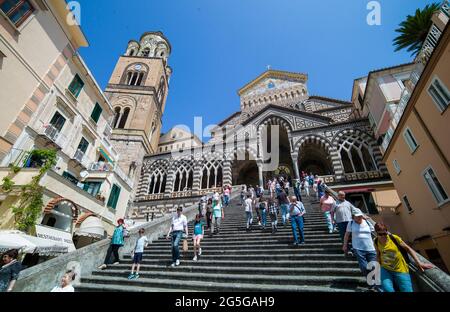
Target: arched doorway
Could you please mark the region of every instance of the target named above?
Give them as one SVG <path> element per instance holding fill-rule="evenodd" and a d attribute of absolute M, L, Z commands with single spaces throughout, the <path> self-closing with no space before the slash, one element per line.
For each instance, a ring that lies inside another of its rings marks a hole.
<path fill-rule="evenodd" d="M 289 131 L 291 131 L 284 120 L 276 118 L 271 118 L 262 124 L 259 129 L 260 131 L 260 153 L 265 164 L 271 163 L 274 164 L 275 169 L 272 171 L 267 171 L 263 173 L 263 179 L 265 184 L 270 178 L 282 176 L 288 180 L 295 179 L 295 173 L 293 169 L 293 164 L 291 154 L 291 146 L 289 136 Z M 264 145 L 266 141 L 267 146 Z"/>
<path fill-rule="evenodd" d="M 245 151 L 245 159 L 238 158 L 236 152 L 233 159 L 234 159 L 232 167 L 232 177 L 233 185 L 241 185 L 243 184 L 248 185 L 252 185 L 254 186 L 259 184 L 258 168 L 256 160 L 251 155 L 248 151 Z"/>
<path fill-rule="evenodd" d="M 50 201 L 44 210 L 44 217 L 41 223 L 43 225 L 56 228 L 68 232 L 72 232 L 73 224 L 78 216 L 78 209 L 76 205 L 72 201 L 62 198 L 56 198 Z"/>
<path fill-rule="evenodd" d="M 299 168 L 300 172 L 312 173 L 319 176 L 330 175 L 334 175 L 333 165 L 332 167 L 331 157 L 327 151 L 326 146 L 319 141 L 312 140 L 301 145 L 299 153 Z"/>

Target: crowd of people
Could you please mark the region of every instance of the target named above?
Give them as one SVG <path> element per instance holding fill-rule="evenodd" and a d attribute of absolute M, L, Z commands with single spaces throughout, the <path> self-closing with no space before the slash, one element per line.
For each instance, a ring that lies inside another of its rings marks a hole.
<path fill-rule="evenodd" d="M 273 178 L 267 182 L 266 190 L 261 186 L 242 186 L 240 198 L 246 225 L 246 232 L 254 229 L 253 223 L 255 215 L 258 226 L 263 231 L 269 228 L 274 235 L 278 230 L 278 220 L 280 215 L 283 228 L 291 225 L 294 246 L 305 244 L 304 228 L 306 211 L 302 197 L 309 197 L 318 201 L 324 216 L 329 235 L 338 231 L 342 242 L 342 249 L 347 257 L 356 257 L 362 274 L 367 277 L 369 290 L 391 292 L 398 290 L 404 292 L 412 292 L 413 290 L 409 269 L 410 255 L 419 270 L 423 271 L 435 267 L 429 263 L 422 263 L 413 249 L 406 244 L 400 237 L 389 232 L 387 226 L 382 223 L 372 224 L 361 210 L 345 199 L 346 195 L 342 190 L 336 194 L 316 176 L 302 172 L 300 180 L 293 180 L 292 185 L 294 195 L 290 195 L 291 182 L 285 177 Z M 193 261 L 197 261 L 202 254 L 201 242 L 207 230 L 210 236 L 219 234 L 221 223 L 225 216 L 225 210 L 230 205 L 231 187 L 225 186 L 221 193 L 217 192 L 209 196 L 203 196 L 198 203 L 198 213 L 195 218 L 192 237 L 194 253 Z M 188 222 L 181 206 L 173 217 L 166 237 L 171 240 L 172 258 L 172 267 L 180 266 L 180 254 L 179 243 L 189 238 Z M 17 250 L 10 250 L 2 255 L 3 265 L 0 269 L 0 292 L 12 291 L 21 269 Z M 124 220 L 119 219 L 111 240 L 104 262 L 98 269 L 105 269 L 109 264 L 119 264 L 119 250 L 128 234 Z M 143 258 L 143 252 L 149 241 L 145 234 L 145 229 L 141 228 L 132 253 L 133 262 L 128 279 L 137 279 Z M 74 292 L 72 282 L 75 278 L 75 272 L 67 271 L 63 276 L 59 285 L 53 288 L 52 292 Z M 380 283 L 374 283 L 369 280 L 369 273 L 377 267 L 380 268 Z"/>

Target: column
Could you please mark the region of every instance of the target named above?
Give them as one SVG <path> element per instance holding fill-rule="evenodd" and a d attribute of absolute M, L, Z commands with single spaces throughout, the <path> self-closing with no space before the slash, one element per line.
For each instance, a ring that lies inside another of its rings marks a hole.
<path fill-rule="evenodd" d="M 232 167 L 231 169 L 232 162 L 229 160 L 224 160 L 222 170 L 223 168 L 223 186 L 227 185 L 231 186 L 233 181 L 232 178 Z"/>
<path fill-rule="evenodd" d="M 298 155 L 296 154 L 291 154 L 291 159 L 292 157 L 294 171 L 296 179 L 298 179 L 299 181 L 300 177 L 298 163 Z"/>
<path fill-rule="evenodd" d="M 262 162 L 259 162 L 257 163 L 258 167 L 259 181 L 259 185 L 263 187 L 264 188 L 263 171 L 263 166 Z"/>

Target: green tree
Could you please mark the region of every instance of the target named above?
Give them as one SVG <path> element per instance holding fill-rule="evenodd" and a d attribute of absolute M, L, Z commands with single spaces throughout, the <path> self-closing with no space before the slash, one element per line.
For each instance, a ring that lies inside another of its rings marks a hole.
<path fill-rule="evenodd" d="M 417 9 L 414 16 L 408 15 L 405 21 L 401 22 L 398 29 L 394 30 L 399 34 L 393 41 L 395 47 L 395 51 L 398 51 L 404 49 L 411 53 L 412 56 L 416 56 L 420 51 L 430 29 L 432 25 L 432 16 L 440 7 L 440 3 L 434 3 L 430 5 L 426 5 L 422 10 Z"/>

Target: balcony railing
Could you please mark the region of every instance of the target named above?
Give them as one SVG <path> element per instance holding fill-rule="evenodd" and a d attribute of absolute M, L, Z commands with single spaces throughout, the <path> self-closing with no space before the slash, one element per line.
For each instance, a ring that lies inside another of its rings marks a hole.
<path fill-rule="evenodd" d="M 360 180 L 364 180 L 377 179 L 383 177 L 383 174 L 379 171 L 369 171 L 365 172 L 359 172 L 355 173 L 345 174 L 345 180 L 350 181 Z"/>
<path fill-rule="evenodd" d="M 445 0 L 441 7 L 441 11 L 449 18 L 450 18 L 450 2 L 447 0 Z"/>
<path fill-rule="evenodd" d="M 139 197 L 138 201 L 147 201 L 163 199 L 164 197 L 164 193 L 161 193 L 157 194 L 151 194 Z"/>
<path fill-rule="evenodd" d="M 91 171 L 94 171 L 109 172 L 113 171 L 113 167 L 110 163 L 104 162 L 94 162 L 96 163 L 91 163 L 89 167 L 87 168 Z"/>
<path fill-rule="evenodd" d="M 61 134 L 59 130 L 52 125 L 48 124 L 43 126 L 43 134 L 49 139 L 60 147 L 63 148 L 66 142 L 67 142 L 67 138 L 63 135 Z"/>
<path fill-rule="evenodd" d="M 118 165 L 113 165 L 109 163 L 105 162 L 96 162 L 89 165 L 88 168 L 90 171 L 105 172 L 114 172 L 131 187 L 133 187 L 134 183 L 121 169 Z"/>

